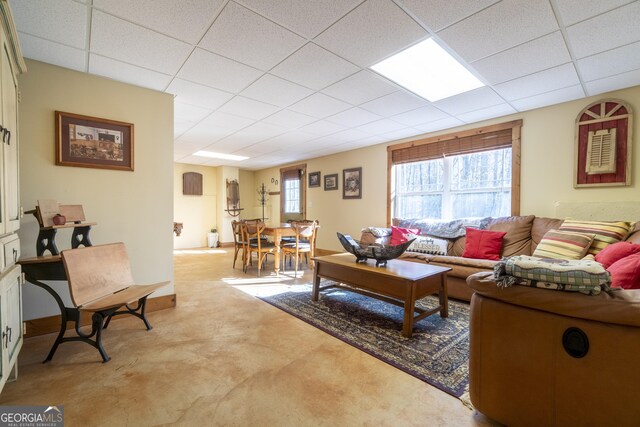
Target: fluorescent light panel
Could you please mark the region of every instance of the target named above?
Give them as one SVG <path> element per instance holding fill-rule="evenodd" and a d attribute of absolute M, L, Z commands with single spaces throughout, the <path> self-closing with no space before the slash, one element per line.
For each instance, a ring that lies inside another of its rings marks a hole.
<path fill-rule="evenodd" d="M 192 154 L 196 156 L 212 158 L 228 160 L 236 161 L 240 161 L 245 160 L 250 158 L 248 157 L 229 154 L 212 152 L 206 151 L 198 151 Z"/>
<path fill-rule="evenodd" d="M 484 86 L 484 84 L 431 38 L 429 38 L 371 67 L 375 71 L 422 97 L 432 102 L 449 97 Z"/>

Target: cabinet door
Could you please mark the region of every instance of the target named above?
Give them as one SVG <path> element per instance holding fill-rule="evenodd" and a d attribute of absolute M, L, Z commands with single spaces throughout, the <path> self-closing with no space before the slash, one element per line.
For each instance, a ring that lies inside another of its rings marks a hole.
<path fill-rule="evenodd" d="M 18 354 L 23 342 L 22 325 L 22 279 L 20 266 L 16 266 L 8 271 L 3 281 L 3 286 L 5 294 L 5 315 L 6 323 L 3 327 L 3 342 L 5 345 L 7 353 L 7 366 L 9 367 L 16 363 Z"/>
<path fill-rule="evenodd" d="M 6 43 L 2 43 L 1 71 L 2 91 L 2 125 L 6 130 L 0 136 L 4 150 L 4 176 L 5 182 L 4 186 L 5 206 L 5 233 L 12 232 L 18 229 L 20 224 L 19 180 L 18 165 L 18 137 L 17 114 L 17 85 Z"/>

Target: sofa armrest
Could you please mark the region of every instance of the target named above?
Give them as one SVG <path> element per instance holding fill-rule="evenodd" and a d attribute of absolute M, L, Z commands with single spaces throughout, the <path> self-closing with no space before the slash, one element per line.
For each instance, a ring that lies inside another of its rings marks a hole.
<path fill-rule="evenodd" d="M 498 288 L 493 278 L 493 272 L 480 272 L 467 277 L 467 284 L 477 293 L 483 296 L 515 305 L 571 317 L 629 326 L 640 326 L 640 290 L 616 290 L 609 292 L 602 292 L 594 297 L 575 292 L 568 292 L 535 288 L 523 286 L 514 286 L 506 288 Z"/>

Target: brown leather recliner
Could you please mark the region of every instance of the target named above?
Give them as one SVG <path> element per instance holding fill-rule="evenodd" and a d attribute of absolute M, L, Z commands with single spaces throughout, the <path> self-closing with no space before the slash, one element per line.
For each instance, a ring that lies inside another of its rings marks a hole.
<path fill-rule="evenodd" d="M 640 426 L 640 312 L 640 290 L 617 291 L 590 296 L 577 293 L 523 287 L 497 288 L 491 273 L 477 273 L 468 278 L 467 283 L 475 291 L 471 303 L 470 334 L 470 398 L 476 409 L 493 419 L 510 426 Z"/>

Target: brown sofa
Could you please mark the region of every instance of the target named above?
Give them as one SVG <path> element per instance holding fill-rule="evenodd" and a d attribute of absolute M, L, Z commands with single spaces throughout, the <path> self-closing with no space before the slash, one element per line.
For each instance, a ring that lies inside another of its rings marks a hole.
<path fill-rule="evenodd" d="M 471 275 L 478 272 L 491 272 L 497 261 L 477 259 L 462 258 L 466 237 L 460 237 L 449 243 L 448 256 L 435 255 L 407 252 L 403 254 L 402 259 L 418 262 L 427 262 L 431 264 L 444 266 L 452 268 L 448 275 L 449 296 L 453 298 L 470 301 L 473 291 L 467 286 L 466 279 Z M 514 216 L 491 219 L 487 226 L 488 230 L 507 232 L 504 238 L 501 256 L 526 255 L 531 255 L 544 235 L 549 229 L 558 228 L 562 223 L 563 219 L 546 218 L 530 215 L 526 216 Z M 366 228 L 362 230 L 361 241 L 368 242 L 386 243 L 390 242 L 391 228 Z M 395 226 L 397 221 L 393 220 Z"/>

